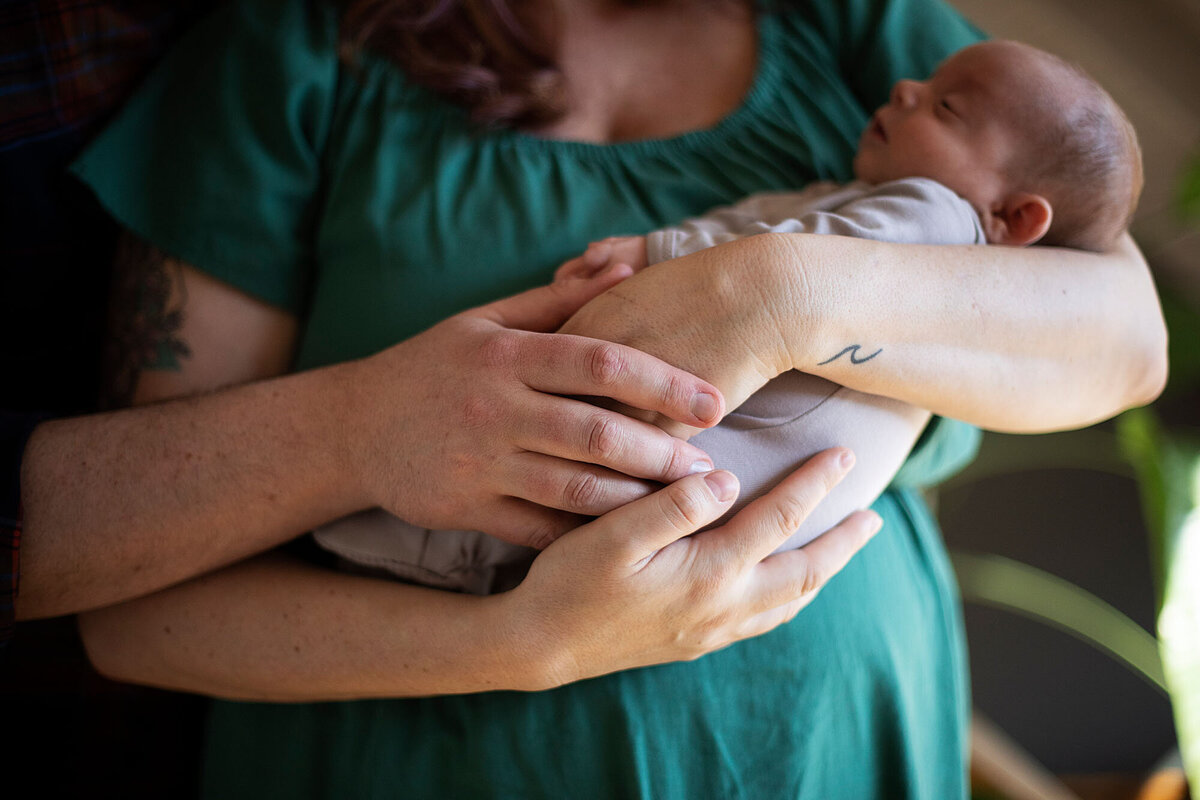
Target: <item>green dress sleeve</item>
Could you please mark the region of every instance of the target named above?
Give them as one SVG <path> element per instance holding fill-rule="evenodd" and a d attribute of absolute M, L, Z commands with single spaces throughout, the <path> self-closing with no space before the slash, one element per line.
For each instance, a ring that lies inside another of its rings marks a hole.
<path fill-rule="evenodd" d="M 72 168 L 120 223 L 174 257 L 194 265 L 260 299 L 295 313 L 303 306 L 312 266 L 311 244 L 322 151 L 330 126 L 337 82 L 336 13 L 332 3 L 260 0 L 226 2 L 184 39 L 113 122 L 82 155 Z"/>

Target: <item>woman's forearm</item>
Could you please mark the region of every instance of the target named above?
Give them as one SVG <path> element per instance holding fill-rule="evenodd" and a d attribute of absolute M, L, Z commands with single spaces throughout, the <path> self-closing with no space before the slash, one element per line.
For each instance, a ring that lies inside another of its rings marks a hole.
<path fill-rule="evenodd" d="M 16 609 L 20 618 L 44 617 L 97 607 L 135 597 L 268 549 L 311 527 L 370 504 L 350 479 L 342 454 L 345 422 L 339 417 L 343 367 L 332 368 L 276 379 L 187 400 L 42 424 L 26 446 L 22 478 L 25 532 L 23 539 L 21 592 Z"/>
<path fill-rule="evenodd" d="M 331 700 L 370 697 L 446 694 L 501 689 L 540 688 L 534 657 L 506 640 L 511 624 L 500 615 L 498 597 L 481 598 L 336 573 L 276 555 L 267 555 L 149 596 L 80 616 L 80 630 L 91 661 L 104 674 L 118 680 L 234 699 L 274 701 Z M 526 661 L 519 670 L 511 663 L 519 655 Z"/>
<path fill-rule="evenodd" d="M 757 263 L 773 272 L 765 284 L 781 294 L 774 302 L 792 366 L 864 392 L 888 396 L 993 430 L 1035 432 L 1082 426 L 1154 399 L 1166 380 L 1166 333 L 1152 279 L 1139 252 L 1127 236 L 1111 254 L 1095 254 L 1050 248 L 963 247 L 898 245 L 838 237 L 784 234 L 759 236 Z"/>
<path fill-rule="evenodd" d="M 770 629 L 793 617 L 878 529 L 880 520 L 870 512 L 857 512 L 804 548 L 772 555 L 852 465 L 852 455 L 842 448 L 815 455 L 779 485 L 716 528 L 696 533 L 725 514 L 737 495 L 737 478 L 724 471 L 686 477 L 579 527 L 543 550 L 520 585 L 504 594 L 477 597 L 334 573 L 272 554 L 124 604 L 80 615 L 80 629 L 91 660 L 101 672 L 120 680 L 239 699 L 289 701 L 436 695 L 493 690 L 538 690 L 633 667 L 692 658 Z"/>

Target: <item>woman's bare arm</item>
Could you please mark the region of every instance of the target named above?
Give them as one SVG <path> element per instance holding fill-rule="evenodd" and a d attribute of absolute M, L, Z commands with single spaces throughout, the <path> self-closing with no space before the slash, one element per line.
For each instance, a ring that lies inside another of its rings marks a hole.
<path fill-rule="evenodd" d="M 342 442 L 346 367 L 334 367 L 151 406 L 45 423 L 31 437 L 22 462 L 23 536 L 21 590 L 16 609 L 19 618 L 46 617 L 104 606 L 144 594 L 276 546 L 312 526 L 367 506 L 369 497 L 353 480 Z M 122 243 L 117 265 L 118 287 L 113 296 L 114 346 L 110 348 L 109 404 L 148 402 L 277 375 L 288 367 L 297 324 L 290 315 L 247 297 L 234 304 L 202 275 L 189 286 L 193 296 L 214 298 L 212 304 L 189 305 L 181 265 L 128 236 Z M 236 344 L 221 362 L 194 341 L 214 332 Z"/>
<path fill-rule="evenodd" d="M 862 391 L 892 397 L 997 431 L 1039 432 L 1084 426 L 1153 400 L 1165 385 L 1167 370 L 1166 331 L 1150 271 L 1128 235 L 1112 253 L 1096 254 L 1055 248 L 961 247 L 886 245 L 858 240 L 823 241 L 819 236 L 769 238 L 763 245 L 778 248 L 788 294 L 803 302 L 817 324 L 792 326 L 787 345 L 792 366 Z"/>
<path fill-rule="evenodd" d="M 516 590 L 491 598 L 467 597 L 326 571 L 275 556 L 236 565 L 138 599 L 80 615 L 80 629 L 89 655 L 100 670 L 117 679 L 238 698 L 287 700 L 439 694 L 500 688 L 537 689 L 628 667 L 692 657 L 767 630 L 793 616 L 869 537 L 879 519 L 858 513 L 808 549 L 766 558 L 846 469 L 833 450 L 808 463 L 795 478 L 718 530 L 687 536 L 721 515 L 736 495 L 736 479 L 726 473 L 692 474 L 651 495 L 635 482 L 634 498 L 604 497 L 602 482 L 564 484 L 593 487 L 583 499 L 621 506 L 579 529 L 568 514 L 525 503 L 509 515 L 514 532 L 555 540 Z M 557 394 L 605 395 L 689 421 L 710 425 L 720 416 L 720 397 L 704 382 L 626 348 L 576 337 L 529 333 L 526 329 L 554 329 L 572 311 L 621 275 L 533 291 L 459 315 L 377 356 L 337 368 L 323 400 L 342 423 L 333 439 L 352 486 L 367 487 L 366 496 L 397 511 L 454 515 L 459 497 L 425 498 L 411 488 L 414 476 L 466 493 L 465 510 L 492 502 L 491 493 L 522 489 L 485 483 L 504 475 L 488 448 L 520 442 L 527 426 L 576 466 L 590 459 L 668 481 L 690 472 L 700 452 L 646 425 Z M 265 365 L 277 364 L 290 339 L 272 310 L 186 267 L 171 296 L 187 297 L 173 352 L 188 354 L 183 363 L 138 375 L 132 384 L 135 397 L 150 400 L 251 377 Z M 180 493 L 180 508 L 205 518 L 192 487 L 171 485 L 206 479 L 206 473 L 180 469 L 163 487 Z M 290 437 L 303 422 L 302 407 L 272 432 Z M 162 527 L 163 553 L 172 553 L 171 539 L 197 527 L 182 519 L 183 532 Z M 239 535 L 239 516 L 233 512 L 217 543 Z M 268 473 L 254 483 L 269 494 L 276 481 Z M 448 468 L 460 474 L 444 481 L 429 473 Z M 575 502 L 580 495 L 561 491 L 555 502 Z M 488 523 L 505 522 L 502 501 Z M 555 525 L 536 527 L 544 513 Z M 222 471 L 219 447 L 212 469 Z M 264 471 L 288 466 L 263 463 Z"/>
<path fill-rule="evenodd" d="M 46 423 L 38 428 L 24 452 L 22 484 L 25 528 L 22 545 L 21 592 L 16 605 L 17 618 L 26 619 L 78 612 L 136 597 L 279 545 L 302 531 L 367 505 L 366 496 L 351 480 L 338 437 L 343 425 L 329 399 L 338 395 L 345 370 L 330 368 L 155 406 Z"/>
<path fill-rule="evenodd" d="M 466 527 L 469 513 L 487 515 L 480 523 L 523 543 L 545 543 L 580 523 L 575 511 L 597 513 L 651 491 L 649 480 L 673 480 L 706 463 L 702 452 L 645 425 L 532 390 L 526 383 L 551 380 L 550 392 L 619 395 L 677 417 L 700 420 L 690 409 L 696 392 L 707 393 L 709 423 L 720 413 L 720 400 L 706 384 L 647 357 L 602 343 L 513 330 L 527 324 L 551 326 L 614 279 L 557 288 L 542 298 L 527 294 L 457 316 L 435 330 L 360 361 L 214 392 L 218 388 L 279 374 L 289 365 L 297 324 L 287 315 L 137 243 L 125 247 L 117 312 L 121 344 L 113 371 L 119 401 L 158 402 L 152 406 L 43 424 L 29 441 L 23 461 L 24 530 L 19 618 L 37 618 L 94 608 L 136 597 L 252 555 L 346 513 L 377 505 L 408 514 L 443 515 L 444 527 Z M 579 467 L 571 473 L 521 451 L 510 474 L 498 474 L 485 448 L 521 434 L 503 429 L 521 418 L 504 404 L 538 403 L 524 414 L 536 418 L 536 439 L 527 448 L 554 447 Z M 429 447 L 413 438 L 429 433 L 434 420 L 450 428 Z M 509 497 L 527 489 L 555 510 Z M 472 410 L 474 425 L 455 424 L 455 416 Z M 472 470 L 489 470 L 495 485 L 485 485 Z M 161 401 L 198 392 L 212 392 L 187 400 Z M 579 460 L 613 465 L 584 469 Z"/>
<path fill-rule="evenodd" d="M 1153 284 L 1144 261 L 1127 236 L 1111 254 L 1093 254 L 1050 248 L 965 247 L 902 245 L 831 236 L 766 233 L 659 264 L 632 277 L 586 305 L 562 330 L 631 345 L 712 381 L 732 409 L 773 376 L 795 367 L 860 391 L 887 396 L 998 431 L 1039 432 L 1086 425 L 1155 398 L 1166 378 L 1166 333 Z M 679 432 L 683 427 L 659 420 L 667 429 Z"/>
<path fill-rule="evenodd" d="M 736 478 L 723 472 L 692 476 L 614 511 L 556 541 L 538 558 L 525 582 L 511 592 L 487 597 L 468 596 L 322 570 L 274 555 L 244 563 L 151 596 L 81 616 L 82 638 L 97 669 L 115 679 L 238 699 L 289 701 L 435 695 L 494 690 L 539 690 L 622 669 L 694 657 L 768 630 L 792 618 L 880 527 L 872 512 L 859 512 L 806 548 L 769 556 L 845 471 L 844 451 L 830 450 L 814 458 L 779 487 L 720 528 L 688 536 L 726 511 L 736 494 Z"/>

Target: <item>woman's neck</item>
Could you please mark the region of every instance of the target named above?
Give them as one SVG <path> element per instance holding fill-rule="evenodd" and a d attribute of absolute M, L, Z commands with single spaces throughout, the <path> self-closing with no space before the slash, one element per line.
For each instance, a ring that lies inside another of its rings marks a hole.
<path fill-rule="evenodd" d="M 568 2 L 555 3 L 559 64 L 567 83 L 569 102 L 567 113 L 553 124 L 530 132 L 543 137 L 605 143 L 667 137 L 711 127 L 740 106 L 754 79 L 758 48 L 753 12 L 746 4 L 732 0 L 653 3 L 639 6 L 604 2 Z"/>

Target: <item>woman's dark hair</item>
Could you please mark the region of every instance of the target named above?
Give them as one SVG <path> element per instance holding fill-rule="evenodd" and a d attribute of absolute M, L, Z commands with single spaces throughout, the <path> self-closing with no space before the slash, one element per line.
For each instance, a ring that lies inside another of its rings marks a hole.
<path fill-rule="evenodd" d="M 533 127 L 557 120 L 566 110 L 564 81 L 555 59 L 552 25 L 535 26 L 522 17 L 523 0 L 341 0 L 340 54 L 343 60 L 352 64 L 366 48 L 398 64 L 413 81 L 468 109 L 473 122 L 484 126 Z"/>

